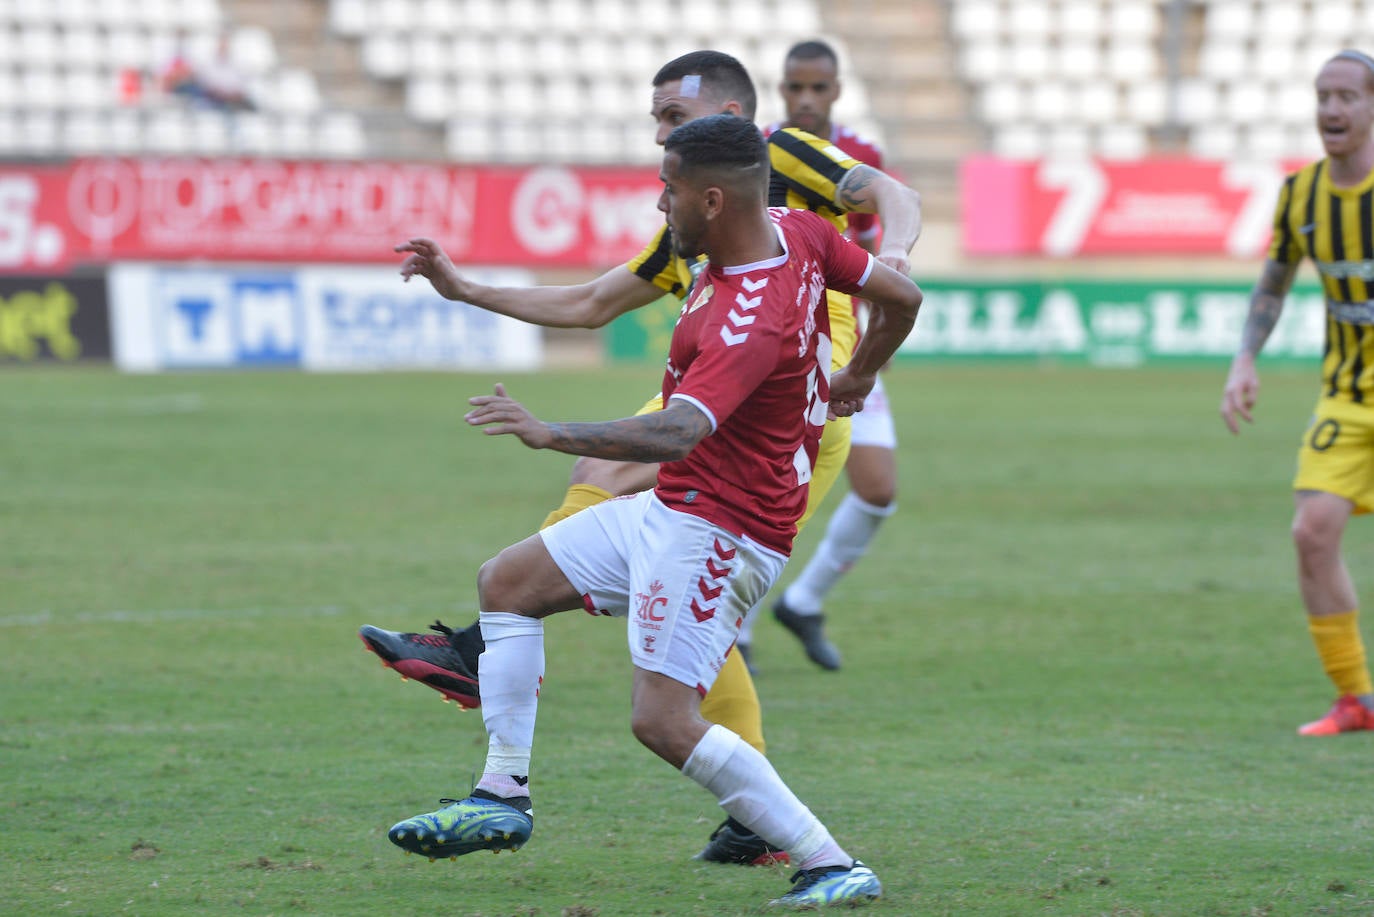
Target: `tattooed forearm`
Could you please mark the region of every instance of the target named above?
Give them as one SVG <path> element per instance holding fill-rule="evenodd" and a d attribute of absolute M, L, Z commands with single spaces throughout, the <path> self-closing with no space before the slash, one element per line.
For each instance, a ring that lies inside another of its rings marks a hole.
<path fill-rule="evenodd" d="M 702 412 L 689 404 L 674 401 L 664 410 L 608 422 L 560 423 L 547 424 L 552 438 L 549 448 L 570 454 L 615 460 L 653 463 L 679 459 L 687 455 L 696 444 L 710 432 L 710 422 Z"/>
<path fill-rule="evenodd" d="M 1296 266 L 1270 260 L 1266 262 L 1260 279 L 1251 295 L 1249 312 L 1242 333 L 1241 351 L 1253 356 L 1258 355 L 1280 318 L 1287 292 L 1291 284 Z"/>
<path fill-rule="evenodd" d="M 846 211 L 873 212 L 875 206 L 870 189 L 878 175 L 877 171 L 866 165 L 861 165 L 850 170 L 841 181 L 837 191 L 838 201 Z"/>

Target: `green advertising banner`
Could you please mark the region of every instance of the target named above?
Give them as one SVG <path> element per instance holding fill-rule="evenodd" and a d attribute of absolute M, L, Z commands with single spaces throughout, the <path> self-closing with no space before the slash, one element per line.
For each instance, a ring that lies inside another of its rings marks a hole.
<path fill-rule="evenodd" d="M 1067 281 L 927 281 L 920 282 L 926 296 L 915 329 L 897 355 L 903 361 L 942 359 L 1044 359 L 1127 366 L 1185 360 L 1229 359 L 1237 347 L 1248 307 L 1251 285 L 1233 282 Z M 1282 318 L 1265 347 L 1265 359 L 1309 360 L 1320 356 L 1324 344 L 1325 306 L 1318 285 L 1298 285 L 1289 297 Z M 675 298 L 668 297 L 615 320 L 606 337 L 609 358 L 615 361 L 663 361 L 680 304 Z"/>

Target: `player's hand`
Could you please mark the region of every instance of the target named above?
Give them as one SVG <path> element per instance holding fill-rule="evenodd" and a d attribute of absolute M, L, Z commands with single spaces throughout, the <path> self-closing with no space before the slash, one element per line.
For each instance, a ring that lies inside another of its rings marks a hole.
<path fill-rule="evenodd" d="M 469 425 L 486 427 L 483 433 L 487 435 L 513 434 L 520 438 L 523 443 L 533 449 L 546 448 L 553 440 L 547 425 L 533 416 L 523 405 L 508 396 L 503 384 L 496 383 L 493 395 L 476 396 L 468 400 L 473 407 L 463 418 Z"/>
<path fill-rule="evenodd" d="M 882 253 L 876 258 L 879 262 L 886 265 L 904 276 L 909 277 L 911 273 L 911 266 L 908 254 L 901 252 L 896 251 Z"/>
<path fill-rule="evenodd" d="M 844 367 L 832 375 L 830 385 L 830 398 L 828 414 L 829 419 L 851 416 L 863 410 L 865 398 L 871 391 L 876 382 L 876 375 L 870 374 L 866 375 L 852 372 L 850 367 Z"/>
<path fill-rule="evenodd" d="M 1257 400 L 1259 381 L 1252 357 L 1245 355 L 1238 355 L 1232 363 L 1225 385 L 1220 407 L 1221 418 L 1232 434 L 1239 434 L 1238 417 L 1249 423 L 1253 423 L 1252 412 Z"/>
<path fill-rule="evenodd" d="M 400 274 L 406 283 L 417 274 L 428 279 L 439 294 L 450 300 L 465 300 L 466 282 L 458 272 L 452 261 L 439 244 L 431 239 L 420 237 L 395 246 L 393 251 L 410 253 L 401 266 Z"/>

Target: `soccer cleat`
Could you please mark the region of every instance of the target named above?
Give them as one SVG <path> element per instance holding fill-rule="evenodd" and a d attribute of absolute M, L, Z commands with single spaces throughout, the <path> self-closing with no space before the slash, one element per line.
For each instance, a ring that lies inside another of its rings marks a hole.
<path fill-rule="evenodd" d="M 1298 734 L 1306 736 L 1326 736 L 1349 732 L 1374 729 L 1374 712 L 1367 708 L 1353 695 L 1343 695 L 1335 703 L 1328 713 L 1320 719 L 1304 724 L 1298 728 Z"/>
<path fill-rule="evenodd" d="M 793 886 L 788 893 L 769 902 L 770 906 L 798 909 L 814 909 L 835 904 L 854 905 L 879 898 L 882 893 L 881 883 L 872 870 L 856 860 L 851 867 L 829 866 L 799 871 L 792 876 Z"/>
<path fill-rule="evenodd" d="M 482 850 L 518 850 L 532 836 L 532 814 L 493 797 L 478 796 L 475 790 L 474 795 L 462 800 L 441 799 L 442 808 L 434 812 L 411 817 L 394 825 L 388 832 L 388 839 L 408 852 L 424 855 L 432 860 L 442 857 L 450 858 Z"/>
<path fill-rule="evenodd" d="M 790 863 L 789 853 L 772 846 L 733 818 L 728 818 L 711 835 L 705 848 L 695 855 L 694 859 L 712 862 L 759 866 Z"/>
<path fill-rule="evenodd" d="M 824 635 L 824 615 L 801 615 L 788 606 L 780 597 L 773 608 L 773 614 L 780 623 L 800 640 L 809 659 L 822 668 L 829 670 L 838 670 L 841 665 L 841 657 L 839 651 Z"/>
<path fill-rule="evenodd" d="M 393 632 L 367 625 L 360 628 L 359 635 L 366 647 L 382 659 L 384 666 L 394 669 L 405 678 L 412 678 L 433 688 L 465 710 L 481 706 L 477 673 L 465 663 L 457 647 L 454 632 L 437 620 L 429 629 L 437 633 L 429 634 Z"/>

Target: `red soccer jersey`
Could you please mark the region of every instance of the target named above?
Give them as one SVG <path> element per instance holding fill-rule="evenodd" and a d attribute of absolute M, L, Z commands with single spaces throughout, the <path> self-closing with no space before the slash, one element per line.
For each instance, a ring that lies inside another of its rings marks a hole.
<path fill-rule="evenodd" d="M 770 209 L 785 252 L 770 261 L 723 268 L 710 264 L 683 307 L 672 336 L 662 391 L 665 402 L 686 398 L 711 418 L 713 431 L 684 459 L 660 465 L 656 494 L 671 508 L 695 515 L 788 555 L 802 513 L 829 401 L 830 333 L 825 288 L 853 294 L 867 281 L 873 262 L 867 252 L 843 239 L 825 219 L 805 210 Z"/>

